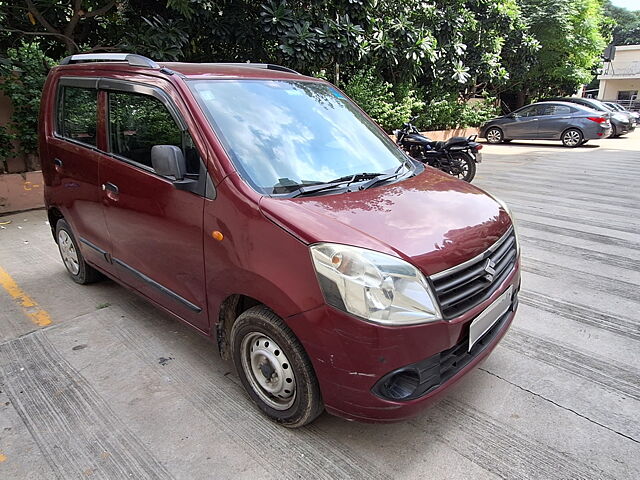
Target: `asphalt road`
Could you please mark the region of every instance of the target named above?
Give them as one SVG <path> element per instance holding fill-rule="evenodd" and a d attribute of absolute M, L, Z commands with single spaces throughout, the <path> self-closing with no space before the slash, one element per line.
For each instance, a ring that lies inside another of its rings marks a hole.
<path fill-rule="evenodd" d="M 108 479 L 310 478 L 521 479 L 640 479 L 640 348 L 640 131 L 621 139 L 607 139 L 572 150 L 547 142 L 486 146 L 475 183 L 509 202 L 517 217 L 523 249 L 523 287 L 519 311 L 510 331 L 488 360 L 466 377 L 445 399 L 413 421 L 390 425 L 355 424 L 325 414 L 311 426 L 294 432 L 274 425 L 259 415 L 245 396 L 230 364 L 221 361 L 211 343 L 109 280 L 83 288 L 66 277 L 42 210 L 0 217 L 0 244 L 0 479 L 75 478 Z"/>

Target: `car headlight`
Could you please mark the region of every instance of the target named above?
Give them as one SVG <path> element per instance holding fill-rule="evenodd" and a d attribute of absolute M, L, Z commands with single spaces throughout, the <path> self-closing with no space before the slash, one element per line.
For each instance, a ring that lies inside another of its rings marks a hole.
<path fill-rule="evenodd" d="M 334 307 L 361 318 L 384 325 L 409 325 L 440 320 L 442 317 L 432 292 L 423 274 L 412 265 L 398 258 L 375 251 L 340 244 L 320 243 L 310 247 L 313 262 L 326 302 Z"/>
<path fill-rule="evenodd" d="M 516 244 L 518 253 L 520 252 L 520 239 L 517 226 L 515 217 L 510 208 L 503 200 L 493 195 L 493 199 L 500 204 L 500 205 L 507 213 L 511 219 L 515 235 L 516 240 Z"/>

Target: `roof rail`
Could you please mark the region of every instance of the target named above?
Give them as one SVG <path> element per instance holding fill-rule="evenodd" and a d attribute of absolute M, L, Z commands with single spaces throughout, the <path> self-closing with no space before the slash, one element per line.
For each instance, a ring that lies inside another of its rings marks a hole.
<path fill-rule="evenodd" d="M 303 75 L 298 72 L 290 68 L 278 65 L 273 64 L 257 63 L 246 62 L 244 63 L 217 63 L 218 65 L 246 67 L 259 68 L 297 74 L 298 75 Z"/>
<path fill-rule="evenodd" d="M 159 69 L 160 67 L 156 62 L 146 57 L 137 54 L 117 53 L 91 53 L 87 54 L 78 54 L 66 57 L 60 63 L 60 65 L 66 65 L 78 63 L 95 62 L 105 61 L 108 62 L 126 62 L 132 66 L 144 67 L 148 68 Z"/>

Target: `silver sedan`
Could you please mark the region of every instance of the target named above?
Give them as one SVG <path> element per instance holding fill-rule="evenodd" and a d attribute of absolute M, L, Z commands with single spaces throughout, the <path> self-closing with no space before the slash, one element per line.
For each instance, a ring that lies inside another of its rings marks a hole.
<path fill-rule="evenodd" d="M 481 126 L 479 136 L 486 139 L 490 143 L 510 142 L 512 140 L 560 140 L 566 147 L 576 147 L 583 144 L 592 139 L 607 138 L 611 133 L 610 114 L 596 111 L 581 105 L 564 102 L 538 102 L 521 108 L 507 115 L 490 120 Z"/>

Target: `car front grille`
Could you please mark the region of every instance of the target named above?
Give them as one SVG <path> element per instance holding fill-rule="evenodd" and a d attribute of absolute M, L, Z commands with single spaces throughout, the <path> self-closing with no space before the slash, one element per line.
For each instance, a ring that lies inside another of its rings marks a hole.
<path fill-rule="evenodd" d="M 431 277 L 443 316 L 447 319 L 457 317 L 490 297 L 514 268 L 517 258 L 517 244 L 514 230 L 512 226 L 500 239 L 485 252 L 464 263 L 434 275 Z"/>

